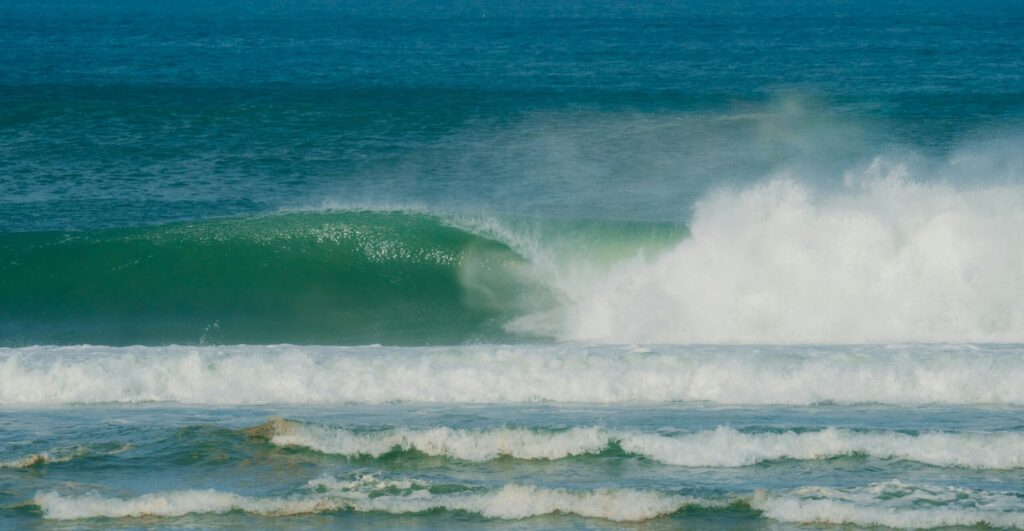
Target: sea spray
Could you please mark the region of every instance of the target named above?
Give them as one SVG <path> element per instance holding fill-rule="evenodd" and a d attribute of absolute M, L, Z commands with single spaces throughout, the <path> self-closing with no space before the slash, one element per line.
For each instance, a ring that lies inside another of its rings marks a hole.
<path fill-rule="evenodd" d="M 793 177 L 779 177 L 744 189 L 719 191 L 698 203 L 689 236 L 664 254 L 623 262 L 601 279 L 565 286 L 570 300 L 563 327 L 555 334 L 564 339 L 624 343 L 868 343 L 965 341 L 986 342 L 1019 342 L 1024 340 L 1024 248 L 1018 236 L 1024 229 L 1024 187 L 1015 184 L 967 187 L 911 181 L 904 165 L 880 160 L 838 191 L 826 191 Z"/>

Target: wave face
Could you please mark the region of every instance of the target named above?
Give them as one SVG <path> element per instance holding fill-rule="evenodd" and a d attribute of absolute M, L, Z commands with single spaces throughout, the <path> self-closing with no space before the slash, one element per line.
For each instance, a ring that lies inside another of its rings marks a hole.
<path fill-rule="evenodd" d="M 564 346 L 479 346 L 419 348 L 258 346 L 214 347 L 31 347 L 0 350 L 0 404 L 177 402 L 196 404 L 313 404 L 414 402 L 483 403 L 560 402 L 618 403 L 641 401 L 704 401 L 727 404 L 783 404 L 800 405 L 824 403 L 941 404 L 1024 404 L 1024 359 L 1018 346 L 799 347 L 667 347 L 656 348 Z"/>
<path fill-rule="evenodd" d="M 447 427 L 362 431 L 276 419 L 247 431 L 267 435 L 272 444 L 288 447 L 302 447 L 325 453 L 353 457 L 366 456 L 376 458 L 397 451 L 415 451 L 426 455 L 480 462 L 506 457 L 529 460 L 551 460 L 583 455 L 601 454 L 616 447 L 629 454 L 641 456 L 663 464 L 692 467 L 740 467 L 780 459 L 815 460 L 857 455 L 888 459 L 907 460 L 938 466 L 989 469 L 1011 469 L 1024 467 L 1024 434 L 1014 432 L 992 433 L 954 433 L 932 432 L 917 434 L 890 432 L 868 432 L 832 428 L 800 432 L 748 433 L 724 426 L 713 430 L 674 435 L 645 432 L 613 430 L 597 427 L 575 427 L 559 431 L 518 428 L 500 428 L 484 430 L 466 430 Z"/>
<path fill-rule="evenodd" d="M 490 338 L 500 337 L 501 327 L 492 323 L 507 310 L 494 301 L 513 301 L 516 297 L 514 270 L 522 260 L 505 245 L 444 224 L 436 217 L 407 212 L 357 211 L 285 214 L 139 228 L 73 232 L 0 234 L 0 336 L 5 344 L 94 343 L 108 344 L 225 343 L 444 343 L 464 341 L 489 333 Z"/>

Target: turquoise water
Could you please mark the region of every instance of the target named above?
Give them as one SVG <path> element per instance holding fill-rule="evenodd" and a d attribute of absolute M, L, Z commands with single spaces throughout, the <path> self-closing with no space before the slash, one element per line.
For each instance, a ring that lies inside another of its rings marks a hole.
<path fill-rule="evenodd" d="M 1024 244 L 1024 8 L 1017 2 L 747 2 L 720 6 L 697 2 L 216 2 L 0 1 L 0 528 L 638 528 L 1024 528 Z"/>

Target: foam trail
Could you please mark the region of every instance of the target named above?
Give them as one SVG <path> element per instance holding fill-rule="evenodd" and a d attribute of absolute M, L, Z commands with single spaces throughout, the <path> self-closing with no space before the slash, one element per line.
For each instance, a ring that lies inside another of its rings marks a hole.
<path fill-rule="evenodd" d="M 557 345 L 492 346 L 482 345 L 437 348 L 303 347 L 285 345 L 218 347 L 34 347 L 0 350 L 0 404 L 33 404 L 171 402 L 198 404 L 311 404 L 415 402 L 472 403 L 572 402 L 613 403 L 644 401 L 706 401 L 730 404 L 882 403 L 887 404 L 1024 404 L 1024 359 L 1018 346 L 778 347 L 636 347 Z"/>
<path fill-rule="evenodd" d="M 880 159 L 862 173 L 849 175 L 846 189 L 826 194 L 785 175 L 744 190 L 720 192 L 697 203 L 690 236 L 658 257 L 624 262 L 598 280 L 575 281 L 570 274 L 554 283 L 570 300 L 556 335 L 562 339 L 622 343 L 683 343 L 838 344 L 912 342 L 1024 342 L 1024 247 L 1019 236 L 1024 230 L 1024 185 L 1007 185 L 959 189 L 948 185 L 915 183 L 909 166 Z M 511 325 L 518 330 L 536 328 L 528 316 Z"/>
<path fill-rule="evenodd" d="M 487 430 L 466 430 L 444 427 L 420 429 L 394 429 L 364 432 L 279 419 L 274 419 L 250 431 L 268 434 L 270 442 L 277 445 L 303 447 L 329 454 L 378 457 L 396 450 L 415 450 L 427 455 L 481 462 L 506 456 L 518 459 L 556 459 L 604 452 L 614 445 L 629 453 L 667 464 L 694 467 L 740 467 L 778 459 L 814 460 L 853 455 L 865 455 L 885 459 L 903 459 L 939 466 L 990 469 L 1011 469 L 1024 467 L 1024 433 L 948 433 L 936 432 L 914 435 L 892 432 L 864 432 L 832 428 L 815 431 L 772 433 L 746 433 L 727 427 L 673 436 L 642 432 L 609 430 L 598 427 L 577 427 L 560 431 L 543 431 L 520 428 L 499 428 Z"/>
<path fill-rule="evenodd" d="M 782 493 L 758 491 L 750 502 L 752 508 L 762 511 L 764 516 L 784 522 L 808 524 L 851 524 L 861 526 L 884 526 L 896 528 L 931 528 L 955 526 L 989 526 L 997 528 L 1024 528 L 1024 501 L 1019 494 L 980 491 L 966 488 L 911 485 L 894 480 L 863 488 L 843 489 L 808 487 Z"/>
<path fill-rule="evenodd" d="M 387 481 L 366 476 L 353 481 L 339 481 L 327 478 L 310 482 L 310 492 L 290 497 L 251 497 L 213 490 L 191 490 L 156 493 L 125 499 L 95 495 L 67 496 L 53 491 L 37 493 L 33 501 L 48 519 L 67 520 L 92 518 L 165 517 L 238 511 L 265 516 L 280 516 L 348 510 L 397 514 L 422 512 L 440 509 L 478 514 L 486 518 L 511 520 L 558 513 L 623 522 L 646 520 L 673 513 L 689 505 L 716 505 L 698 499 L 650 491 L 626 489 L 601 489 L 581 491 L 511 484 L 494 491 L 484 492 L 462 488 L 460 492 L 434 494 L 427 485 L 408 481 Z"/>

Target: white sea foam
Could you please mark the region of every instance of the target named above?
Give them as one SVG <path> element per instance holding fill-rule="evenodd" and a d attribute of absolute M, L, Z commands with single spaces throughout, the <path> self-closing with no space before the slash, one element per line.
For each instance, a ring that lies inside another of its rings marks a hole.
<path fill-rule="evenodd" d="M 903 528 L 926 528 L 962 525 L 983 525 L 1024 528 L 1024 500 L 1019 494 L 982 491 L 956 487 L 908 485 L 895 480 L 859 488 L 806 487 L 776 492 L 758 491 L 751 496 L 731 494 L 706 499 L 648 490 L 618 489 L 571 490 L 512 484 L 493 490 L 454 485 L 435 486 L 412 480 L 383 479 L 368 475 L 351 479 L 320 478 L 309 482 L 303 491 L 286 497 L 254 497 L 210 489 L 159 492 L 128 498 L 110 497 L 97 494 L 67 495 L 56 491 L 38 492 L 33 500 L 47 519 L 68 520 L 95 518 L 175 517 L 190 514 L 216 514 L 238 511 L 270 517 L 346 510 L 400 514 L 442 510 L 467 512 L 487 518 L 511 520 L 553 514 L 567 514 L 623 522 L 648 520 L 675 513 L 687 507 L 720 508 L 744 502 L 767 518 L 789 523 L 876 525 Z"/>
<path fill-rule="evenodd" d="M 269 422 L 272 443 L 281 446 L 301 446 L 325 453 L 349 456 L 365 456 L 378 457 L 394 450 L 415 450 L 431 456 L 443 456 L 472 461 L 488 461 L 504 456 L 520 459 L 559 459 L 576 455 L 601 453 L 613 440 L 610 433 L 598 427 L 572 428 L 564 431 L 546 432 L 513 428 L 501 428 L 489 430 L 465 430 L 442 427 L 416 430 L 401 429 L 366 432 L 356 432 L 345 429 L 276 419 Z"/>
<path fill-rule="evenodd" d="M 562 339 L 604 342 L 684 343 L 837 344 L 903 342 L 1024 342 L 1024 243 L 1024 185 L 965 187 L 914 182 L 916 171 L 905 164 L 880 159 L 865 170 L 849 174 L 843 190 L 821 191 L 785 174 L 749 188 L 716 193 L 697 203 L 690 235 L 667 253 L 623 262 L 603 276 L 576 278 L 569 269 L 550 280 L 567 301 L 562 321 L 526 317 L 512 324 L 512 328 L 552 333 Z"/>
<path fill-rule="evenodd" d="M 494 519 L 518 519 L 557 513 L 619 521 L 641 521 L 672 513 L 690 505 L 715 505 L 716 502 L 650 491 L 627 489 L 602 489 L 579 491 L 523 485 L 507 485 L 493 492 L 463 488 L 456 492 L 434 493 L 424 484 L 408 481 L 380 480 L 370 475 L 351 481 L 339 481 L 328 478 L 310 481 L 310 492 L 288 497 L 252 497 L 213 490 L 190 490 L 153 493 L 131 498 L 106 497 L 95 494 L 70 496 L 53 491 L 37 493 L 33 502 L 41 508 L 45 518 L 63 520 L 105 517 L 116 518 L 149 516 L 170 517 L 196 513 L 220 513 L 240 511 L 267 516 L 276 516 L 349 510 L 362 512 L 415 513 L 439 509 L 472 513 Z"/>
<path fill-rule="evenodd" d="M 763 512 L 765 517 L 785 522 L 815 524 L 850 524 L 864 526 L 885 526 L 897 528 L 931 528 L 953 526 L 973 526 L 986 525 L 998 528 L 1024 528 L 1024 498 L 1015 493 L 985 492 L 966 488 L 910 485 L 894 480 L 862 488 L 844 489 L 809 487 L 782 493 L 759 491 L 751 500 L 752 507 Z"/>
<path fill-rule="evenodd" d="M 933 432 L 914 435 L 892 432 L 865 432 L 832 428 L 815 431 L 771 433 L 746 433 L 727 427 L 687 434 L 669 435 L 645 432 L 610 430 L 598 427 L 577 427 L 559 431 L 543 431 L 520 428 L 500 428 L 485 430 L 467 430 L 444 427 L 417 429 L 394 429 L 358 432 L 342 428 L 275 419 L 258 428 L 267 432 L 273 445 L 305 447 L 328 454 L 378 457 L 396 449 L 471 461 L 486 461 L 505 456 L 520 459 L 556 459 L 603 452 L 615 444 L 627 452 L 667 464 L 694 467 L 739 467 L 777 459 L 815 460 L 858 454 L 880 458 L 910 460 L 939 466 L 993 469 L 1024 468 L 1024 434 L 1011 432 L 991 433 L 951 433 Z"/>
<path fill-rule="evenodd" d="M 161 401 L 200 404 L 305 404 L 414 402 L 497 403 L 545 401 L 607 403 L 638 401 L 706 401 L 731 404 L 885 403 L 890 404 L 1024 404 L 1024 358 L 1021 347 L 934 346 L 874 347 L 594 347 L 565 345 L 473 346 L 434 348 L 251 346 L 219 347 L 34 347 L 0 350 L 0 404 L 115 403 Z"/>

